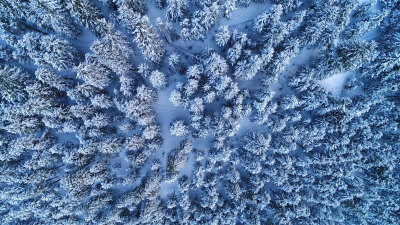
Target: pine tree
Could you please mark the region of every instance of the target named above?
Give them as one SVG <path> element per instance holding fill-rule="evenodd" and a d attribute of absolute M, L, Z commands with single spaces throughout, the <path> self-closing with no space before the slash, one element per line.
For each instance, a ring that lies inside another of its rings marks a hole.
<path fill-rule="evenodd" d="M 166 2 L 167 6 L 166 11 L 166 18 L 171 21 L 177 21 L 175 20 L 181 21 L 186 13 L 186 11 L 188 8 L 188 4 L 187 0 L 167 0 Z"/>
<path fill-rule="evenodd" d="M 159 135 L 160 131 L 160 127 L 157 125 L 148 125 L 150 126 L 146 126 L 143 130 L 143 137 L 148 140 L 149 140 L 153 139 Z"/>
<path fill-rule="evenodd" d="M 56 0 L 37 0 L 33 1 L 29 1 L 29 11 L 30 15 L 29 20 L 41 27 L 47 30 L 54 30 L 56 33 L 69 38 L 76 38 L 80 32 L 73 20 L 64 7 L 65 5 L 62 1 Z"/>
<path fill-rule="evenodd" d="M 167 84 L 165 75 L 157 70 L 156 70 L 152 72 L 149 78 L 150 81 L 153 87 L 157 89 L 161 89 L 165 87 L 166 85 Z"/>
<path fill-rule="evenodd" d="M 23 101 L 27 98 L 27 94 L 24 90 L 25 86 L 25 82 L 30 78 L 29 74 L 28 74 L 21 69 L 17 67 L 13 67 L 6 65 L 0 65 L 0 93 L 2 98 L 7 101 L 12 103 L 13 102 Z"/>
<path fill-rule="evenodd" d="M 66 7 L 70 12 L 73 17 L 81 23 L 84 27 L 98 36 L 104 36 L 105 32 L 105 27 L 104 20 L 101 20 L 104 18 L 100 9 L 94 4 L 91 1 L 87 0 L 70 0 L 66 1 Z"/>
<path fill-rule="evenodd" d="M 283 10 L 282 5 L 274 5 L 269 11 L 262 14 L 257 17 L 254 22 L 254 26 L 253 29 L 258 32 L 260 33 L 265 32 L 268 27 L 270 26 L 278 23 L 283 12 Z"/>
<path fill-rule="evenodd" d="M 180 64 L 180 59 L 178 54 L 174 52 L 174 53 L 171 54 L 168 58 L 168 64 L 171 68 L 175 70 L 175 69 L 179 69 L 178 66 L 184 66 Z"/>
<path fill-rule="evenodd" d="M 116 4 L 118 8 L 118 12 L 121 14 L 123 14 L 129 11 L 130 12 L 135 12 L 139 13 L 143 15 L 147 12 L 146 2 L 143 0 L 111 0 Z"/>
<path fill-rule="evenodd" d="M 231 37 L 231 34 L 229 30 L 228 26 L 221 26 L 218 31 L 215 35 L 215 40 L 217 45 L 221 47 L 224 47 L 229 41 Z"/>
<path fill-rule="evenodd" d="M 50 69 L 44 68 L 38 68 L 35 72 L 36 78 L 46 84 L 59 90 L 60 91 L 67 91 L 73 88 L 74 84 L 73 79 L 59 75 L 54 71 Z"/>
<path fill-rule="evenodd" d="M 59 39 L 52 35 L 40 35 L 36 33 L 27 33 L 19 40 L 14 47 L 18 49 L 15 53 L 17 58 L 25 59 L 28 57 L 32 59 L 35 63 L 37 65 L 51 66 L 55 69 L 60 70 L 71 69 L 75 66 L 77 61 L 80 59 L 80 55 L 79 51 L 65 40 Z"/>
<path fill-rule="evenodd" d="M 232 18 L 233 10 L 234 12 L 237 8 L 237 0 L 227 0 L 223 5 L 224 8 L 223 13 L 224 17 L 228 18 Z"/>
<path fill-rule="evenodd" d="M 244 59 L 237 62 L 234 73 L 233 75 L 238 78 L 244 80 L 249 80 L 253 78 L 262 67 L 263 63 L 263 60 L 257 55 L 252 55 L 248 57 L 244 57 Z"/>
<path fill-rule="evenodd" d="M 12 55 L 12 51 L 13 53 L 12 49 L 8 46 L 4 45 L 0 45 L 0 62 L 4 62 L 11 61 L 13 60 Z"/>
<path fill-rule="evenodd" d="M 187 160 L 189 151 L 192 151 L 193 147 L 192 142 L 189 140 L 184 140 L 186 141 L 182 141 L 179 148 L 174 150 L 170 152 L 168 156 L 167 167 L 167 176 L 169 180 L 176 180 L 178 176 L 179 171 L 182 169 Z"/>
<path fill-rule="evenodd" d="M 121 32 L 114 29 L 109 29 L 112 31 L 106 33 L 105 37 L 101 40 L 95 40 L 89 48 L 97 55 L 100 62 L 108 67 L 113 70 L 116 74 L 121 75 L 127 75 L 131 72 L 132 68 L 131 64 L 132 60 L 133 52 L 134 54 L 132 47 L 127 38 Z"/>
<path fill-rule="evenodd" d="M 175 120 L 177 121 L 173 121 L 170 125 L 170 129 L 171 135 L 174 135 L 179 137 L 188 135 L 189 133 L 189 129 L 187 125 L 185 124 L 183 120 Z"/>
<path fill-rule="evenodd" d="M 368 42 L 361 40 L 357 39 L 344 42 L 337 46 L 336 48 L 332 47 L 321 54 L 318 60 L 322 62 L 317 65 L 317 71 L 316 75 L 317 79 L 322 79 L 327 77 L 335 73 L 354 70 L 360 67 L 364 63 L 368 62 L 376 57 L 376 42 L 372 41 Z"/>
<path fill-rule="evenodd" d="M 163 44 L 155 30 L 151 24 L 147 16 L 142 16 L 137 13 L 128 11 L 120 15 L 120 18 L 127 29 L 134 35 L 134 39 L 141 51 L 145 58 L 156 63 L 160 63 L 163 57 L 165 52 Z"/>
<path fill-rule="evenodd" d="M 91 54 L 87 54 L 85 58 L 85 61 L 78 66 L 77 71 L 78 69 L 77 77 L 84 80 L 87 83 L 95 87 L 102 89 L 110 85 L 113 79 L 112 71 L 107 67 L 99 62 L 99 60 L 97 56 Z"/>
<path fill-rule="evenodd" d="M 97 107 L 107 109 L 113 106 L 113 102 L 110 97 L 104 94 L 98 94 L 100 95 L 96 95 L 92 98 L 91 99 L 91 104 Z"/>

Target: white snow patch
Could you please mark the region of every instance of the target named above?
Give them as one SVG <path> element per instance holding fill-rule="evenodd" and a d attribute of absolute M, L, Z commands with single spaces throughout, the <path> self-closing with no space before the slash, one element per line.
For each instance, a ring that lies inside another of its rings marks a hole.
<path fill-rule="evenodd" d="M 163 138 L 163 144 L 161 148 L 162 152 L 156 152 L 157 156 L 161 159 L 163 163 L 166 163 L 166 159 L 169 152 L 173 149 L 179 147 L 180 142 L 186 138 L 180 137 L 172 136 L 169 129 L 170 124 L 173 120 L 178 119 L 182 119 L 189 122 L 189 113 L 181 108 L 176 107 L 169 101 L 169 97 L 171 92 L 175 87 L 175 82 L 166 89 L 162 90 L 158 92 L 158 98 L 157 103 L 153 104 L 153 108 L 157 114 L 157 119 L 160 124 L 161 128 L 161 135 Z"/>
<path fill-rule="evenodd" d="M 314 48 L 310 48 L 306 47 L 307 48 L 303 48 L 298 55 L 290 60 L 290 64 L 288 65 L 287 70 L 292 73 L 296 72 L 298 68 L 299 65 L 303 65 L 307 63 L 311 57 L 312 56 L 316 54 L 318 50 Z"/>
<path fill-rule="evenodd" d="M 161 185 L 159 193 L 160 198 L 165 199 L 167 199 L 168 195 L 172 194 L 174 192 L 178 189 L 178 181 L 173 181 L 175 182 L 163 182 Z"/>
<path fill-rule="evenodd" d="M 262 133 L 267 131 L 266 127 L 262 125 L 258 125 L 250 121 L 249 117 L 247 116 L 243 118 L 240 123 L 240 129 L 236 135 L 236 137 L 239 137 L 246 134 L 250 132 L 257 132 Z"/>
<path fill-rule="evenodd" d="M 165 9 L 160 9 L 155 6 L 152 2 L 148 2 L 147 5 L 148 11 L 146 15 L 149 19 L 153 25 L 154 29 L 156 29 L 156 20 L 158 17 L 162 19 L 163 22 L 165 22 L 167 21 L 165 15 Z"/>
<path fill-rule="evenodd" d="M 317 81 L 316 82 L 322 86 L 328 91 L 335 95 L 339 96 L 342 94 L 343 88 L 347 79 L 353 72 L 350 71 L 350 72 L 339 73 L 332 76 L 323 80 Z"/>
<path fill-rule="evenodd" d="M 91 51 L 90 48 L 90 47 L 94 40 L 98 39 L 93 33 L 88 30 L 84 28 L 82 28 L 82 32 L 80 36 L 79 36 L 77 40 L 71 40 L 71 44 L 72 42 L 74 46 L 84 53 L 87 53 Z"/>
<path fill-rule="evenodd" d="M 363 35 L 362 38 L 363 40 L 368 41 L 372 40 L 379 36 L 379 28 L 373 28 L 375 29 L 370 30 Z"/>

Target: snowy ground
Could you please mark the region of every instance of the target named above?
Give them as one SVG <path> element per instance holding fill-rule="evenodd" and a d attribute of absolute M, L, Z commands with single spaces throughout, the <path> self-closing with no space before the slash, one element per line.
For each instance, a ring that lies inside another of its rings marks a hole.
<path fill-rule="evenodd" d="M 316 82 L 326 89 L 328 91 L 334 95 L 341 96 L 343 91 L 343 88 L 348 77 L 354 73 L 352 72 L 344 72 L 346 73 L 341 73 L 335 74 L 323 80 L 317 81 Z"/>

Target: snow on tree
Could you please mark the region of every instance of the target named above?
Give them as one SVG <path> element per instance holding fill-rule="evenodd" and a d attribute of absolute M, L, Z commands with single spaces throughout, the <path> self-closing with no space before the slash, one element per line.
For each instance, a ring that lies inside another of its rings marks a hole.
<path fill-rule="evenodd" d="M 176 90 L 173 90 L 170 95 L 169 100 L 171 101 L 173 105 L 177 107 L 183 104 L 182 93 Z"/>
<path fill-rule="evenodd" d="M 36 33 L 27 33 L 19 40 L 14 47 L 18 49 L 14 53 L 17 58 L 25 59 L 28 57 L 32 59 L 35 63 L 37 65 L 51 66 L 55 69 L 60 70 L 72 69 L 76 65 L 76 61 L 80 59 L 80 54 L 78 50 L 70 44 L 67 40 L 59 39 L 55 36 L 51 35 L 40 35 Z"/>
<path fill-rule="evenodd" d="M 160 127 L 157 125 L 148 125 L 150 126 L 146 126 L 143 131 L 143 137 L 146 139 L 152 139 L 159 135 L 160 131 Z"/>
<path fill-rule="evenodd" d="M 157 98 L 157 93 L 155 90 L 145 86 L 146 85 L 142 85 L 136 88 L 136 96 L 140 102 L 141 101 L 150 104 L 156 102 Z"/>
<path fill-rule="evenodd" d="M 242 53 L 242 47 L 241 43 L 237 42 L 232 47 L 228 49 L 227 54 L 227 58 L 231 64 L 235 64 L 240 57 L 241 57 Z"/>
<path fill-rule="evenodd" d="M 91 98 L 98 94 L 100 94 L 100 89 L 97 88 L 91 85 L 87 84 L 83 83 L 85 84 L 79 84 L 74 87 L 74 88 L 67 91 L 67 96 L 71 98 L 71 99 L 80 103 L 87 101 L 91 100 L 89 99 Z"/>
<path fill-rule="evenodd" d="M 224 58 L 217 54 L 218 53 L 213 53 L 204 61 L 205 67 L 205 71 L 209 76 L 211 80 L 217 79 L 217 78 L 227 74 L 228 68 L 228 66 Z"/>
<path fill-rule="evenodd" d="M 231 34 L 229 30 L 228 26 L 221 26 L 218 31 L 215 35 L 215 40 L 217 45 L 221 47 L 225 46 L 227 44 L 231 37 Z"/>
<path fill-rule="evenodd" d="M 353 0 L 310 1 L 288 0 L 222 0 L 156 0 L 149 5 L 143 0 L 28 0 L 0 0 L 0 33 L 4 42 L 0 49 L 0 181 L 1 191 L 0 224 L 7 224 L 236 224 L 399 224 L 398 212 L 400 207 L 398 167 L 399 151 L 399 83 L 400 11 L 396 0 L 375 0 L 364 2 Z M 327 91 L 317 81 L 343 72 L 343 82 L 329 83 L 343 90 L 339 97 Z M 135 57 L 126 31 L 133 35 L 142 54 Z M 251 12 L 244 17 L 218 21 L 220 17 L 243 16 L 243 12 Z M 181 24 L 181 41 L 177 41 L 175 30 Z M 257 9 L 270 8 L 258 16 L 250 13 Z M 96 38 L 84 31 L 79 37 L 81 26 L 96 34 Z M 219 47 L 216 51 L 206 48 L 212 41 Z M 174 89 L 166 89 L 168 76 L 168 83 L 176 84 Z M 162 103 L 168 96 L 172 106 Z M 165 15 L 167 22 L 155 17 Z M 86 54 L 86 60 L 79 54 L 80 50 Z M 184 138 L 180 144 L 173 141 Z M 161 115 L 170 112 L 175 115 Z"/>
<path fill-rule="evenodd" d="M 165 75 L 161 72 L 157 70 L 156 70 L 152 72 L 151 73 L 149 79 L 153 87 L 157 89 L 161 89 L 166 86 L 167 83 Z"/>
<path fill-rule="evenodd" d="M 176 149 L 175 149 L 169 153 L 168 158 L 166 170 L 167 174 L 167 178 L 172 181 L 177 179 L 180 170 L 182 169 L 186 162 L 188 157 L 188 154 L 193 148 L 192 142 L 189 140 L 185 140 L 180 143 L 180 147 Z"/>
<path fill-rule="evenodd" d="M 183 19 L 180 23 L 180 25 L 182 28 L 180 33 L 180 37 L 184 40 L 189 40 L 191 39 L 191 35 L 190 20 L 187 18 Z"/>
<path fill-rule="evenodd" d="M 237 0 L 227 0 L 223 5 L 223 6 L 225 9 L 224 8 L 223 13 L 224 17 L 228 18 L 232 18 L 232 14 L 237 8 Z"/>
<path fill-rule="evenodd" d="M 188 135 L 189 133 L 189 129 L 187 125 L 185 124 L 183 120 L 175 120 L 177 121 L 173 121 L 170 125 L 170 129 L 171 135 L 174 135 L 179 137 Z"/>
<path fill-rule="evenodd" d="M 188 4 L 187 0 L 167 0 L 166 3 L 167 6 L 166 11 L 166 18 L 171 21 L 175 21 L 177 20 L 179 21 L 183 19 L 186 12 L 188 8 Z"/>
<path fill-rule="evenodd" d="M 262 68 L 263 62 L 262 58 L 257 55 L 251 55 L 253 56 L 246 57 L 245 56 L 243 60 L 238 61 L 235 67 L 235 71 L 233 75 L 238 78 L 244 80 L 248 80 L 252 79 L 261 68 Z"/>
<path fill-rule="evenodd" d="M 270 26 L 278 23 L 282 14 L 283 14 L 283 10 L 282 5 L 273 5 L 268 11 L 260 15 L 255 19 L 253 29 L 256 31 L 260 33 L 265 32 L 269 27 Z"/>
<path fill-rule="evenodd" d="M 342 34 L 345 40 L 346 39 L 361 38 L 365 33 L 379 26 L 384 18 L 386 17 L 389 12 L 390 11 L 385 11 L 384 13 L 376 15 L 370 15 L 368 19 L 363 19 L 359 21 L 351 26 L 346 27 Z"/>
<path fill-rule="evenodd" d="M 274 4 L 278 4 L 282 5 L 284 14 L 285 13 L 292 12 L 299 8 L 303 5 L 303 2 L 302 2 L 298 0 L 272 0 L 274 1 L 270 1 Z"/>
<path fill-rule="evenodd" d="M 126 75 L 130 73 L 132 68 L 131 63 L 132 59 L 133 51 L 132 47 L 127 38 L 121 32 L 114 29 L 110 29 L 102 40 L 96 40 L 91 44 L 90 49 L 97 55 L 100 62 L 108 67 L 113 70 L 116 74 L 121 75 Z"/>
<path fill-rule="evenodd" d="M 174 39 L 173 35 L 170 32 L 169 28 L 167 26 L 168 22 L 165 23 L 165 25 L 160 17 L 159 16 L 156 20 L 156 24 L 158 31 L 164 39 L 168 44 L 175 40 Z"/>
<path fill-rule="evenodd" d="M 84 80 L 87 83 L 95 87 L 102 89 L 110 85 L 113 79 L 113 75 L 111 69 L 110 69 L 101 63 L 99 62 L 99 58 L 96 56 L 91 54 L 87 54 L 85 57 L 85 61 L 78 66 L 77 68 L 78 74 L 77 72 L 77 77 Z"/>
<path fill-rule="evenodd" d="M 87 0 L 70 0 L 66 1 L 66 7 L 70 12 L 72 16 L 84 26 L 84 27 L 98 36 L 104 36 L 105 31 L 104 26 L 107 24 L 104 24 L 103 15 L 100 9 L 94 4 L 91 1 Z"/>
<path fill-rule="evenodd" d="M 97 94 L 99 95 L 95 95 L 91 100 L 92 105 L 93 105 L 100 108 L 105 108 L 105 109 L 109 108 L 113 106 L 113 102 L 110 97 L 104 94 Z"/>
<path fill-rule="evenodd" d="M 35 1 L 29 1 L 29 8 L 28 8 L 30 15 L 29 20 L 41 27 L 45 28 L 47 30 L 54 30 L 56 33 L 66 37 L 72 38 L 76 38 L 80 32 L 77 27 L 73 20 L 64 6 L 64 3 L 58 0 L 39 0 Z"/>
<path fill-rule="evenodd" d="M 104 153 L 105 154 L 112 154 L 120 152 L 123 148 L 123 139 L 120 137 L 110 137 L 100 142 L 98 147 L 100 152 Z"/>
<path fill-rule="evenodd" d="M 150 73 L 150 69 L 148 64 L 146 63 L 142 63 L 138 66 L 137 71 L 139 74 L 140 75 L 144 77 L 148 77 Z"/>
<path fill-rule="evenodd" d="M 376 56 L 376 42 L 372 41 L 368 42 L 361 40 L 357 39 L 355 40 L 350 40 L 342 43 L 335 48 L 327 50 L 320 57 L 320 61 L 323 56 L 325 58 L 322 63 L 317 65 L 317 69 L 318 73 L 316 75 L 317 79 L 322 79 L 327 77 L 335 73 L 355 70 L 359 67 L 364 63 L 374 59 Z"/>
<path fill-rule="evenodd" d="M 160 39 L 158 35 L 150 22 L 148 16 L 143 16 L 138 13 L 134 12 L 130 9 L 120 13 L 120 18 L 122 22 L 129 32 L 130 31 L 134 36 L 134 39 L 145 58 L 156 63 L 160 63 L 164 55 L 165 51 L 163 43 Z"/>
<path fill-rule="evenodd" d="M 168 58 L 168 64 L 171 68 L 175 69 L 179 69 L 178 66 L 184 66 L 180 64 L 180 59 L 178 54 L 174 52 L 174 53 L 171 54 Z"/>
<path fill-rule="evenodd" d="M 8 46 L 4 45 L 0 45 L 0 62 L 11 61 L 12 61 L 12 52 L 13 52 L 11 48 Z"/>
<path fill-rule="evenodd" d="M 214 26 L 218 19 L 221 11 L 221 5 L 216 1 L 208 1 L 202 4 L 202 10 L 196 10 L 193 14 L 192 18 L 190 20 L 186 18 L 181 23 L 182 28 L 181 33 L 181 37 L 185 40 L 200 40 L 204 39 L 207 31 L 211 29 L 212 26 Z"/>
<path fill-rule="evenodd" d="M 132 97 L 134 94 L 136 86 L 136 83 L 134 79 L 129 76 L 125 75 L 123 75 L 119 77 L 120 85 L 120 90 L 119 88 L 120 93 L 126 96 L 127 97 Z"/>
<path fill-rule="evenodd" d="M 74 85 L 74 81 L 70 78 L 64 77 L 58 74 L 54 71 L 50 69 L 44 68 L 38 68 L 35 72 L 36 78 L 44 83 L 49 85 L 59 90 L 60 91 L 67 91 L 71 89 Z"/>
<path fill-rule="evenodd" d="M 209 5 L 205 4 L 205 5 L 202 11 L 198 11 L 198 14 L 194 13 L 194 16 L 202 18 L 201 22 L 200 22 L 206 31 L 210 29 L 216 22 L 217 21 L 220 14 L 220 6 L 217 1 L 213 2 Z"/>
<path fill-rule="evenodd" d="M 117 9 L 121 12 L 125 10 L 133 10 L 141 14 L 145 14 L 147 11 L 146 2 L 143 0 L 111 0 L 117 5 L 119 9 Z"/>
<path fill-rule="evenodd" d="M 25 86 L 25 82 L 29 79 L 29 74 L 28 74 L 21 69 L 17 67 L 13 67 L 6 65 L 0 65 L 0 93 L 2 98 L 7 101 L 12 102 L 16 102 L 25 100 L 27 96 L 27 94 L 24 90 Z"/>

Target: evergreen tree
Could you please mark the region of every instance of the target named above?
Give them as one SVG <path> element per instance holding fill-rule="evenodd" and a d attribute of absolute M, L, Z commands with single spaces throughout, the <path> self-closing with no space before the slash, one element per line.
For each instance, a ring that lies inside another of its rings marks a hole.
<path fill-rule="evenodd" d="M 0 92 L 2 99 L 12 103 L 25 100 L 27 96 L 26 92 L 24 90 L 25 86 L 25 82 L 30 78 L 29 74 L 28 74 L 21 69 L 17 67 L 13 67 L 6 65 L 0 65 Z"/>
<path fill-rule="evenodd" d="M 177 20 L 179 21 L 183 19 L 186 12 L 188 8 L 188 4 L 187 0 L 167 0 L 166 2 L 167 6 L 166 11 L 166 18 L 171 21 L 175 21 Z"/>
<path fill-rule="evenodd" d="M 167 167 L 166 166 L 167 178 L 170 180 L 176 180 L 178 176 L 179 172 L 183 167 L 185 164 L 187 160 L 188 154 L 193 149 L 192 142 L 189 140 L 184 140 L 186 141 L 182 141 L 179 148 L 172 151 L 170 153 L 168 156 Z"/>
<path fill-rule="evenodd" d="M 215 35 L 215 40 L 217 45 L 221 47 L 225 46 L 227 44 L 231 37 L 231 34 L 228 28 L 228 26 L 222 26 L 224 27 L 220 27 L 218 32 Z"/>
<path fill-rule="evenodd" d="M 50 69 L 44 68 L 38 68 L 35 72 L 36 78 L 46 84 L 59 90 L 60 91 L 67 91 L 73 88 L 74 84 L 72 79 L 67 77 L 64 77 L 58 74 L 54 71 Z"/>
<path fill-rule="evenodd" d="M 65 8 L 65 3 L 61 1 L 57 0 L 37 0 L 33 1 L 29 1 L 28 9 L 30 14 L 29 20 L 41 27 L 47 30 L 54 30 L 56 33 L 66 37 L 72 38 L 76 38 L 80 32 L 73 20 Z"/>
<path fill-rule="evenodd" d="M 14 47 L 18 49 L 14 53 L 16 57 L 22 60 L 26 60 L 28 57 L 34 61 L 36 65 L 52 66 L 55 69 L 60 70 L 71 69 L 75 66 L 77 61 L 80 59 L 80 55 L 79 51 L 65 40 L 59 39 L 52 35 L 40 35 L 36 33 L 27 33 L 19 40 Z"/>
<path fill-rule="evenodd" d="M 66 3 L 66 7 L 74 18 L 81 23 L 84 27 L 98 36 L 104 36 L 105 32 L 105 25 L 103 18 L 104 18 L 100 9 L 94 4 L 88 0 L 67 0 Z"/>
<path fill-rule="evenodd" d="M 111 69 L 100 63 L 98 57 L 95 56 L 91 54 L 87 54 L 85 58 L 85 61 L 78 66 L 77 71 L 78 69 L 77 77 L 84 80 L 87 83 L 95 87 L 102 89 L 110 85 L 113 79 L 113 77 Z"/>
<path fill-rule="evenodd" d="M 173 121 L 170 125 L 170 129 L 171 135 L 174 135 L 179 137 L 181 136 L 185 136 L 189 134 L 189 129 L 187 125 L 185 124 L 183 120 L 175 120 L 177 121 Z"/>
<path fill-rule="evenodd" d="M 116 74 L 121 75 L 126 75 L 130 73 L 132 68 L 131 64 L 133 52 L 133 50 L 129 42 L 125 36 L 121 32 L 114 29 L 110 29 L 110 31 L 106 33 L 105 37 L 101 40 L 95 40 L 89 48 L 97 55 L 100 62 L 108 67 L 113 70 Z"/>
<path fill-rule="evenodd" d="M 167 84 L 165 75 L 157 70 L 156 70 L 152 72 L 149 78 L 151 83 L 154 88 L 160 89 L 166 86 L 166 84 Z"/>
<path fill-rule="evenodd" d="M 120 14 L 120 18 L 122 22 L 129 31 L 134 35 L 134 39 L 141 51 L 145 58 L 156 63 L 160 63 L 163 57 L 165 52 L 163 44 L 155 30 L 151 24 L 147 16 L 142 16 L 137 13 L 128 11 Z"/>

